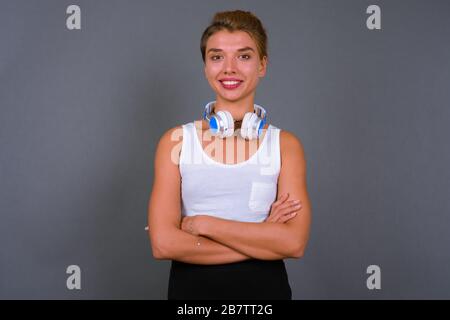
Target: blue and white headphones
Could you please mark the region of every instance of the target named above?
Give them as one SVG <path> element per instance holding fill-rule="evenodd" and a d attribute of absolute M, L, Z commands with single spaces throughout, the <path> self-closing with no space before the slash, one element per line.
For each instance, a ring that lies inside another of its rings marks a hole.
<path fill-rule="evenodd" d="M 212 114 L 213 104 L 217 101 L 212 101 L 206 104 L 203 115 L 203 119 L 207 120 L 209 123 L 210 130 L 212 134 L 223 138 L 232 136 L 234 132 L 234 120 L 230 112 L 225 110 Z M 248 140 L 256 139 L 260 136 L 261 130 L 264 126 L 267 120 L 267 114 L 264 108 L 254 103 L 254 112 L 247 112 L 242 121 L 240 132 L 241 137 Z"/>

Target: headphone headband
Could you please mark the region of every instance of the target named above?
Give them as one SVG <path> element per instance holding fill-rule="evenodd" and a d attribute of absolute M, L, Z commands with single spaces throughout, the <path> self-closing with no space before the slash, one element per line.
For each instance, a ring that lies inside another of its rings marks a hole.
<path fill-rule="evenodd" d="M 215 101 L 208 102 L 205 107 L 203 114 L 203 119 L 208 120 L 209 122 L 212 111 L 213 104 L 217 101 L 213 100 Z M 265 121 L 266 119 L 266 110 L 262 107 L 260 105 L 254 104 L 254 113 L 256 113 L 258 117 Z"/>
<path fill-rule="evenodd" d="M 205 105 L 203 115 L 203 119 L 207 120 L 212 133 L 221 137 L 221 138 L 228 137 L 234 134 L 236 125 L 238 121 L 234 120 L 230 112 L 226 110 L 217 112 L 213 114 L 213 105 L 217 101 L 211 101 Z M 267 114 L 265 109 L 258 104 L 254 104 L 254 108 L 253 112 L 246 112 L 242 121 L 240 128 L 240 134 L 243 139 L 250 140 L 259 137 L 261 132 L 267 120 Z"/>

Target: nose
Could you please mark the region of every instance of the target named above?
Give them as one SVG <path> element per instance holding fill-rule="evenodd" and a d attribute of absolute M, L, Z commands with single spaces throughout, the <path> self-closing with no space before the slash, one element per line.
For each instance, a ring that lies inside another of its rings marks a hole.
<path fill-rule="evenodd" d="M 226 59 L 224 65 L 224 72 L 225 74 L 229 74 L 236 73 L 236 64 L 234 60 L 235 59 Z"/>

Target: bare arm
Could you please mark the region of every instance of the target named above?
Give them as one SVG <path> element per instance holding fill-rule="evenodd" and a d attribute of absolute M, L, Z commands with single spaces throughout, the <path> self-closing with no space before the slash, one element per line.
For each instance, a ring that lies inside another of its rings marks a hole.
<path fill-rule="evenodd" d="M 233 221 L 209 216 L 197 216 L 202 221 L 197 223 L 199 234 L 231 247 L 253 257 L 264 260 L 268 260 L 288 258 L 299 258 L 300 254 L 293 239 L 293 235 L 287 224 L 265 222 L 259 223 Z"/>
<path fill-rule="evenodd" d="M 307 191 L 306 180 L 306 163 L 301 142 L 291 133 L 282 131 L 281 142 L 282 166 L 278 182 L 278 195 L 289 193 L 292 199 L 301 200 L 302 208 L 300 213 L 285 223 L 272 223 L 268 222 L 260 223 L 239 222 L 202 215 L 191 218 L 195 223 L 197 233 L 222 243 L 248 255 L 261 259 L 270 259 L 275 255 L 293 258 L 299 258 L 303 256 L 309 237 L 309 232 L 311 220 L 311 207 Z"/>
<path fill-rule="evenodd" d="M 156 150 L 154 166 L 154 181 L 148 207 L 149 236 L 153 255 L 155 259 L 169 259 L 198 264 L 216 264 L 236 262 L 251 258 L 250 257 L 234 249 L 210 239 L 194 236 L 181 230 L 181 194 L 180 190 L 181 184 L 181 179 L 178 166 L 181 146 L 182 127 L 178 126 L 169 130 L 161 137 Z"/>

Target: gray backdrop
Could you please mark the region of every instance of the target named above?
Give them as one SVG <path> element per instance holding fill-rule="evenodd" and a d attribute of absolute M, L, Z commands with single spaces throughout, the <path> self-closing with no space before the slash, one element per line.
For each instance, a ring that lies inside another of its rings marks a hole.
<path fill-rule="evenodd" d="M 147 220 L 147 205 L 152 185 L 154 151 L 159 138 L 168 128 L 200 118 L 204 104 L 216 97 L 204 77 L 199 45 L 201 34 L 216 11 L 235 9 L 250 10 L 260 17 L 269 34 L 269 63 L 267 76 L 260 85 L 255 101 L 267 109 L 271 123 L 296 134 L 304 144 L 308 166 L 308 186 L 313 208 L 313 222 L 309 245 L 303 259 L 286 261 L 294 299 L 407 299 L 450 298 L 450 218 L 449 130 L 450 108 L 450 1 L 235 1 L 227 4 L 222 1 L 10 1 L 0 1 L 0 244 L 0 298 L 113 299 L 165 299 L 170 262 L 153 260 L 145 227 Z M 66 28 L 67 7 L 75 3 L 81 7 L 81 31 Z M 381 30 L 368 30 L 366 9 L 371 3 L 381 7 Z M 81 290 L 68 290 L 66 267 L 77 264 L 81 269 Z M 369 290 L 366 284 L 368 266 L 375 264 L 381 268 L 381 289 Z"/>

